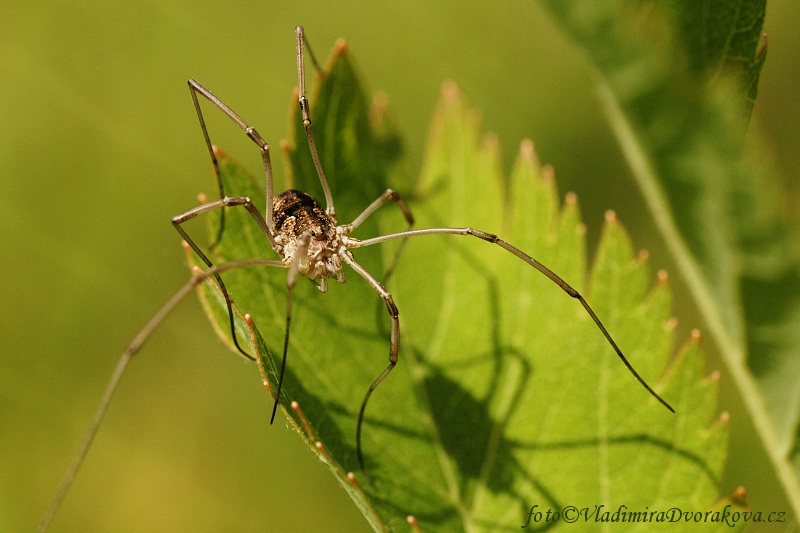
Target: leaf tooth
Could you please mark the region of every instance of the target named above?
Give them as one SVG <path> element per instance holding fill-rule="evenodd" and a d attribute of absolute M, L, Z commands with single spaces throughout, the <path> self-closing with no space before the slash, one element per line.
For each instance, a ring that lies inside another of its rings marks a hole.
<path fill-rule="evenodd" d="M 292 409 L 297 415 L 300 420 L 301 424 L 307 435 L 310 440 L 317 440 L 315 433 L 310 423 L 304 414 L 300 406 L 298 401 L 292 400 L 290 405 Z"/>
<path fill-rule="evenodd" d="M 552 165 L 548 164 L 544 165 L 537 164 L 537 168 L 540 168 L 541 179 L 546 185 L 554 187 L 555 185 L 555 169 Z M 534 161 L 538 164 L 538 159 Z"/>
<path fill-rule="evenodd" d="M 722 497 L 713 505 L 712 509 L 722 509 L 727 505 L 731 505 L 736 508 L 746 509 L 748 507 L 747 498 L 747 491 L 744 486 L 739 486 L 729 494 Z"/>
<path fill-rule="evenodd" d="M 451 105 L 456 105 L 460 99 L 460 91 L 457 83 L 451 80 L 447 80 L 442 83 L 441 88 L 441 92 L 442 96 L 447 103 Z"/>
<path fill-rule="evenodd" d="M 711 422 L 708 429 L 707 435 L 714 433 L 719 430 L 723 430 L 727 431 L 730 424 L 730 413 L 727 411 L 722 411 L 716 419 Z"/>
<path fill-rule="evenodd" d="M 413 515 L 408 515 L 406 519 L 407 522 L 411 528 L 412 531 L 421 533 L 422 531 L 421 526 L 420 528 L 419 524 L 416 519 Z"/>
<path fill-rule="evenodd" d="M 519 155 L 523 159 L 529 162 L 535 168 L 541 168 L 542 166 L 540 162 L 536 151 L 534 142 L 530 139 L 523 139 L 520 143 Z"/>
<path fill-rule="evenodd" d="M 499 151 L 500 146 L 498 137 L 496 133 L 491 131 L 484 133 L 482 141 L 482 147 L 484 151 L 495 153 Z"/>

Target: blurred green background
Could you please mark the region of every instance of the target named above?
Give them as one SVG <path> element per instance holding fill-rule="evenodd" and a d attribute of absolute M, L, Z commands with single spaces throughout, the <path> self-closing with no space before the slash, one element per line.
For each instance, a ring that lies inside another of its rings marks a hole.
<path fill-rule="evenodd" d="M 616 209 L 638 247 L 651 249 L 653 268 L 669 268 L 639 195 L 597 105 L 584 59 L 535 2 L 431 3 L 419 1 L 396 3 L 270 2 L 199 5 L 194 2 L 145 2 L 129 7 L 103 2 L 49 2 L 47 6 L 17 3 L 4 5 L 0 36 L 0 220 L 2 230 L 0 320 L 0 531 L 31 530 L 42 514 L 82 436 L 119 353 L 163 301 L 187 279 L 184 260 L 170 217 L 195 205 L 198 191 L 214 192 L 208 159 L 185 82 L 193 75 L 255 125 L 272 146 L 287 135 L 287 116 L 295 83 L 294 25 L 303 24 L 317 55 L 324 59 L 337 37 L 346 37 L 369 88 L 389 94 L 392 116 L 406 138 L 408 175 L 419 169 L 430 116 L 442 81 L 453 78 L 483 115 L 485 127 L 498 133 L 509 167 L 521 138 L 533 138 L 542 160 L 555 165 L 561 193 L 577 191 L 591 244 L 598 235 L 604 209 Z M 367 524 L 327 471 L 281 421 L 268 427 L 270 408 L 254 366 L 243 363 L 217 340 L 193 297 L 167 321 L 133 363 L 87 461 L 54 524 L 53 531 L 191 530 L 368 531 Z M 800 102 L 795 93 L 800 84 L 800 4 L 790 0 L 770 1 L 766 23 L 770 46 L 754 116 L 786 178 L 787 204 L 797 203 L 800 166 Z M 258 150 L 210 107 L 207 114 L 214 141 L 260 173 Z M 769 500 L 771 476 L 766 472 L 762 486 L 747 484 L 754 504 Z M 737 429 L 736 402 L 721 407 L 733 411 L 735 451 L 749 447 L 747 430 Z M 745 471 L 764 467 L 751 463 L 732 467 L 725 488 L 734 488 Z M 683 336 L 694 325 L 690 305 L 678 304 Z"/>

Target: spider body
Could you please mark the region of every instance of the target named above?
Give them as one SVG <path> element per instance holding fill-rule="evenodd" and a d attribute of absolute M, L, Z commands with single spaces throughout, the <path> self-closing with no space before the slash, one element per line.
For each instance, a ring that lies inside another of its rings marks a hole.
<path fill-rule="evenodd" d="M 342 284 L 345 280 L 342 264 L 341 254 L 349 254 L 341 238 L 344 229 L 337 228 L 335 216 L 327 213 L 315 198 L 304 192 L 291 189 L 278 194 L 273 200 L 272 213 L 275 235 L 275 250 L 282 258 L 287 267 L 291 265 L 297 254 L 305 254 L 297 259 L 297 271 L 312 281 L 320 280 L 316 285 L 323 293 L 327 290 L 327 278 L 334 277 Z"/>

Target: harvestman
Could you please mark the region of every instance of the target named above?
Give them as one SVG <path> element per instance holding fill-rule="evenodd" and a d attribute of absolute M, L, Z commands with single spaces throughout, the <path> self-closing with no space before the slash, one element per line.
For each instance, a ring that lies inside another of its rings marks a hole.
<path fill-rule="evenodd" d="M 127 363 L 155 328 L 171 310 L 194 286 L 211 277 L 215 278 L 225 299 L 234 344 L 243 355 L 254 360 L 239 344 L 235 332 L 232 301 L 221 277 L 222 271 L 256 265 L 281 267 L 288 269 L 286 285 L 287 295 L 286 321 L 281 368 L 270 422 L 273 422 L 279 402 L 287 356 L 292 309 L 292 292 L 299 274 L 305 276 L 314 283 L 321 292 L 327 292 L 327 278 L 335 278 L 340 283 L 344 283 L 343 263 L 350 267 L 369 284 L 384 301 L 391 321 L 388 365 L 369 387 L 361 404 L 357 421 L 356 440 L 357 456 L 360 469 L 366 475 L 361 445 L 361 432 L 366 406 L 373 392 L 397 364 L 399 349 L 399 312 L 390 293 L 376 278 L 355 261 L 351 250 L 389 241 L 417 236 L 438 234 L 469 235 L 499 246 L 535 268 L 581 304 L 624 364 L 641 385 L 671 412 L 675 410 L 651 388 L 631 365 L 586 300 L 563 279 L 537 260 L 493 234 L 470 228 L 440 228 L 413 229 L 414 219 L 410 209 L 397 192 L 388 189 L 349 224 L 338 225 L 332 195 L 320 161 L 313 134 L 308 101 L 305 88 L 304 47 L 308 48 L 313 64 L 319 68 L 302 29 L 299 25 L 296 29 L 296 51 L 299 103 L 309 150 L 325 196 L 325 209 L 309 194 L 296 190 L 287 190 L 277 195 L 273 193 L 273 178 L 269 147 L 258 132 L 209 90 L 194 79 L 188 80 L 191 95 L 213 165 L 221 199 L 203 204 L 173 218 L 172 223 L 184 240 L 208 267 L 206 271 L 195 270 L 195 276 L 159 310 L 127 349 L 117 366 L 81 448 L 73 461 L 57 494 L 40 526 L 40 531 L 47 527 L 82 463 Z M 197 95 L 206 99 L 240 127 L 260 149 L 265 173 L 266 209 L 264 217 L 248 197 L 229 196 L 225 194 L 215 149 L 211 142 Z M 221 210 L 220 227 L 211 248 L 218 244 L 224 230 L 224 207 L 243 206 L 251 215 L 280 260 L 252 259 L 214 266 L 208 257 L 181 226 L 184 222 L 214 210 Z M 408 230 L 366 239 L 355 239 L 348 235 L 389 200 L 399 208 L 409 226 Z"/>

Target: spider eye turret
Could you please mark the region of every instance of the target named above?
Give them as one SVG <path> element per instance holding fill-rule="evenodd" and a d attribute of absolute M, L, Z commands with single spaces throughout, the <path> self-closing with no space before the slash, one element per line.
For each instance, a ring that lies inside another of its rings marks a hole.
<path fill-rule="evenodd" d="M 311 228 L 310 232 L 312 238 L 318 241 L 322 241 L 326 239 L 326 233 L 321 226 L 316 226 Z"/>

